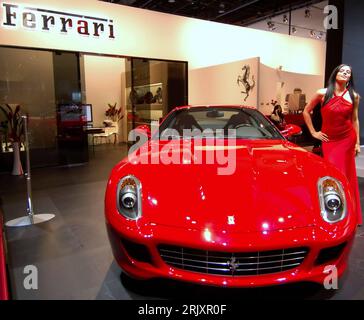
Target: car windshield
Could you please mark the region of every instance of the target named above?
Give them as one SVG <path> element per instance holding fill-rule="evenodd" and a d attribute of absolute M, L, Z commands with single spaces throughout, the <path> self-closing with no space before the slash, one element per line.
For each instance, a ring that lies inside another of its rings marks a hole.
<path fill-rule="evenodd" d="M 256 139 L 282 139 L 282 136 L 277 128 L 270 123 L 259 111 L 252 109 L 245 108 L 211 107 L 193 107 L 184 109 L 177 110 L 169 115 L 168 117 L 162 124 L 159 131 L 161 140 L 170 139 L 207 137 L 218 138 L 220 137 L 225 138 Z"/>

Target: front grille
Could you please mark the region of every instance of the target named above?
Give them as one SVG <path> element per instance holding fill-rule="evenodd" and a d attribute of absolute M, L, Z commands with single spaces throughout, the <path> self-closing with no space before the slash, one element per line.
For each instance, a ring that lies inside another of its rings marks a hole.
<path fill-rule="evenodd" d="M 206 251 L 167 245 L 160 245 L 158 248 L 161 257 L 167 265 L 180 269 L 206 274 L 230 276 L 244 276 L 261 275 L 281 272 L 296 268 L 302 263 L 308 253 L 308 248 L 303 247 L 299 248 L 285 249 L 272 251 L 252 252 L 233 252 Z"/>

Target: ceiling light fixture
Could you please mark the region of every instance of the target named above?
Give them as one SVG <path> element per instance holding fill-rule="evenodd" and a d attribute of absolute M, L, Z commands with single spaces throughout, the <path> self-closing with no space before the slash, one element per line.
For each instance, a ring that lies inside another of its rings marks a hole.
<path fill-rule="evenodd" d="M 310 9 L 307 8 L 305 11 L 305 18 L 310 18 L 311 17 L 311 13 Z"/>
<path fill-rule="evenodd" d="M 312 37 L 316 37 L 316 34 L 314 30 L 311 30 L 310 33 L 311 38 Z"/>
<path fill-rule="evenodd" d="M 225 4 L 224 3 L 220 3 L 219 5 L 219 9 L 218 13 L 220 14 L 225 13 Z"/>
<path fill-rule="evenodd" d="M 297 32 L 297 31 L 296 27 L 292 27 L 291 32 L 293 33 L 291 34 L 296 34 Z"/>
<path fill-rule="evenodd" d="M 317 39 L 321 40 L 323 38 L 324 34 L 325 33 L 321 32 L 317 35 Z"/>
<path fill-rule="evenodd" d="M 283 23 L 287 24 L 288 22 L 288 20 L 287 15 L 284 15 L 283 18 Z"/>
<path fill-rule="evenodd" d="M 268 21 L 267 24 L 268 28 L 270 31 L 274 31 L 276 29 L 275 25 L 272 21 Z"/>

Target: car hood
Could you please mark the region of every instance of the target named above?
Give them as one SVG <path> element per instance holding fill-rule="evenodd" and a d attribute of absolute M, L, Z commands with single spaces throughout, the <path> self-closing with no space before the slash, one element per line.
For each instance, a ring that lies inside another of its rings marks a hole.
<path fill-rule="evenodd" d="M 133 160 L 119 166 L 120 175 L 133 174 L 142 182 L 142 220 L 148 223 L 180 228 L 217 230 L 221 232 L 261 232 L 311 226 L 319 216 L 319 205 L 317 193 L 317 182 L 322 172 L 328 172 L 330 168 L 318 157 L 286 141 L 245 141 L 230 148 L 232 157 L 231 168 L 236 163 L 233 174 L 219 174 L 217 169 L 229 166 L 222 161 L 212 164 L 187 164 L 186 158 L 184 164 L 157 164 L 154 157 L 155 164 L 132 164 Z M 153 157 L 157 156 L 157 150 L 165 149 L 165 143 L 159 142 L 152 147 L 150 143 L 143 154 Z M 177 143 L 169 142 L 170 154 L 176 157 L 186 151 Z M 199 148 L 204 160 L 209 150 L 218 148 L 205 146 Z"/>

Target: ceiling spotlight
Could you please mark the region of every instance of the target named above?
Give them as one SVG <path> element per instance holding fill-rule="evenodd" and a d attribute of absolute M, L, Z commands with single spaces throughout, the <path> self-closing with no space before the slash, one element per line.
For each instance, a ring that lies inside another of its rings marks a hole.
<path fill-rule="evenodd" d="M 305 18 L 310 18 L 311 17 L 311 13 L 310 9 L 306 9 L 305 12 Z"/>
<path fill-rule="evenodd" d="M 288 20 L 287 15 L 284 15 L 283 18 L 283 23 L 287 24 L 288 22 Z"/>
<path fill-rule="evenodd" d="M 297 32 L 297 31 L 296 27 L 292 27 L 291 32 L 293 33 L 291 34 L 296 34 Z"/>
<path fill-rule="evenodd" d="M 218 13 L 220 14 L 225 13 L 225 4 L 224 3 L 220 3 L 219 5 L 219 9 Z"/>
<path fill-rule="evenodd" d="M 168 0 L 169 3 L 175 3 L 175 0 Z"/>
<path fill-rule="evenodd" d="M 268 21 L 267 24 L 268 28 L 270 31 L 274 31 L 276 29 L 275 25 L 272 21 Z"/>
<path fill-rule="evenodd" d="M 310 33 L 311 38 L 312 37 L 316 37 L 316 34 L 314 30 L 311 30 Z"/>
<path fill-rule="evenodd" d="M 321 40 L 323 38 L 324 34 L 325 33 L 321 32 L 317 35 L 317 39 Z"/>

